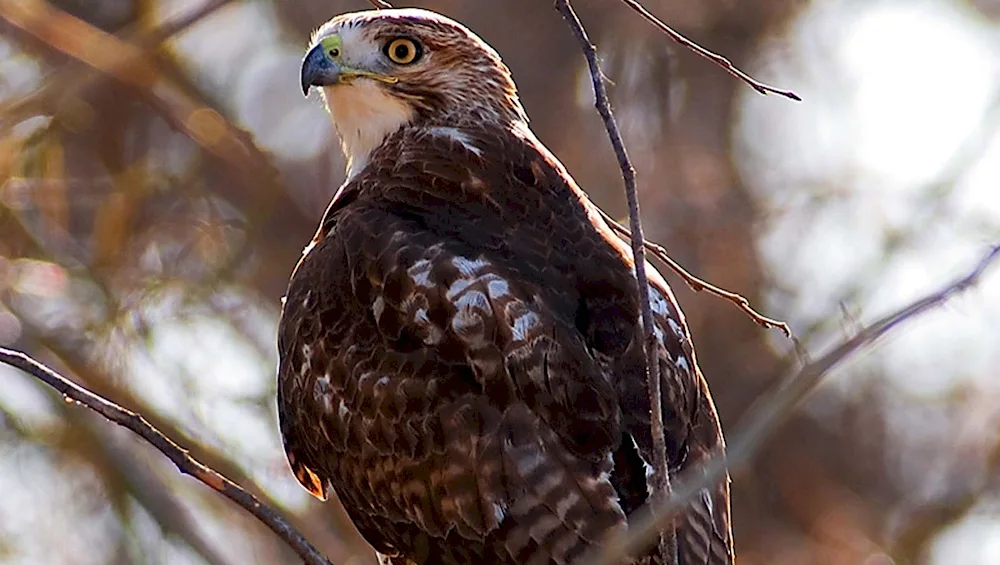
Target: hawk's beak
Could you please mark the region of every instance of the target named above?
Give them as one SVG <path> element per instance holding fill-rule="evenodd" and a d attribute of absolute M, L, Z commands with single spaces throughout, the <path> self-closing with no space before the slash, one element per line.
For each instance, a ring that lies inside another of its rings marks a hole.
<path fill-rule="evenodd" d="M 322 43 L 313 47 L 306 55 L 302 63 L 300 71 L 301 86 L 304 96 L 308 94 L 309 88 L 313 86 L 328 86 L 337 84 L 341 80 L 342 69 L 339 63 L 329 57 Z"/>
<path fill-rule="evenodd" d="M 341 59 L 342 46 L 340 38 L 334 34 L 324 38 L 316 45 L 307 52 L 301 66 L 300 73 L 301 84 L 304 95 L 307 95 L 310 87 L 315 86 L 319 87 L 330 86 L 350 81 L 357 78 L 367 78 L 389 84 L 396 84 L 399 79 L 393 76 L 362 69 L 356 69 L 342 64 Z"/>

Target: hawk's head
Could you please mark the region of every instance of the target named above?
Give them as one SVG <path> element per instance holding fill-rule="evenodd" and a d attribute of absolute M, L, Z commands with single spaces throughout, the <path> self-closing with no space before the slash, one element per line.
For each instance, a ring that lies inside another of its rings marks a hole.
<path fill-rule="evenodd" d="M 331 19 L 315 33 L 301 68 L 301 79 L 304 92 L 314 85 L 321 88 L 328 110 L 341 137 L 345 154 L 352 169 L 363 165 L 369 154 L 390 134 L 407 124 L 458 127 L 491 123 L 503 125 L 526 120 L 509 71 L 495 50 L 462 25 L 436 13 L 419 9 L 385 9 L 344 14 Z"/>

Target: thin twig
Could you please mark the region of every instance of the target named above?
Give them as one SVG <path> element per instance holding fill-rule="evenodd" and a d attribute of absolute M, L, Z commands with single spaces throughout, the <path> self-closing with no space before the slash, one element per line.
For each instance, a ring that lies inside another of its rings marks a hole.
<path fill-rule="evenodd" d="M 661 525 L 669 522 L 672 516 L 698 495 L 702 490 L 724 478 L 728 468 L 735 467 L 750 459 L 758 447 L 814 388 L 829 371 L 902 324 L 945 303 L 950 297 L 977 284 L 986 270 L 1000 255 L 1000 243 L 992 248 L 967 275 L 873 323 L 819 359 L 804 366 L 783 382 L 779 389 L 751 409 L 745 423 L 724 456 L 715 456 L 704 465 L 683 474 L 675 480 L 672 495 L 664 502 L 652 502 L 631 515 L 635 518 L 626 533 L 615 537 L 595 554 L 582 562 L 591 565 L 613 565 L 619 563 L 625 555 L 632 555 L 652 543 Z"/>
<path fill-rule="evenodd" d="M 0 362 L 22 370 L 55 389 L 64 396 L 67 402 L 74 402 L 86 406 L 113 422 L 126 428 L 140 436 L 172 461 L 179 471 L 200 481 L 246 509 L 264 523 L 292 548 L 303 560 L 306 565 L 333 565 L 277 512 L 225 477 L 191 457 L 189 453 L 164 435 L 146 421 L 142 416 L 128 410 L 76 384 L 24 353 L 0 347 Z"/>
<path fill-rule="evenodd" d="M 790 326 L 784 321 L 762 315 L 752 308 L 748 299 L 739 294 L 728 291 L 705 281 L 692 274 L 669 256 L 665 248 L 656 243 L 644 240 L 645 248 L 676 273 L 696 292 L 704 291 L 733 303 L 749 316 L 753 321 L 765 328 L 779 328 L 783 334 L 794 342 L 798 342 L 791 330 Z M 609 225 L 618 235 L 627 240 L 631 240 L 631 231 L 620 224 L 601 209 L 602 216 Z"/>
<path fill-rule="evenodd" d="M 376 9 L 391 9 L 392 5 L 388 2 L 383 0 L 368 0 Z"/>
<path fill-rule="evenodd" d="M 794 91 L 781 89 L 759 82 L 737 68 L 725 57 L 708 50 L 673 29 L 650 12 L 637 0 L 620 0 L 625 4 L 667 35 L 676 42 L 700 56 L 709 60 L 722 68 L 735 77 L 743 81 L 760 93 L 765 95 L 769 93 L 777 94 L 796 101 L 802 100 Z"/>
<path fill-rule="evenodd" d="M 568 0 L 555 0 L 556 7 L 569 24 L 585 55 L 591 75 L 595 97 L 595 105 L 602 118 L 622 172 L 628 205 L 631 231 L 631 241 L 644 336 L 645 368 L 647 378 L 651 417 L 650 425 L 653 444 L 653 500 L 664 501 L 670 497 L 671 487 L 667 461 L 662 413 L 658 350 L 658 343 L 655 336 L 650 301 L 650 293 L 645 264 L 645 249 L 634 169 L 629 158 L 620 132 L 611 109 L 595 47 Z M 663 524 L 660 534 L 660 553 L 666 565 L 677 564 L 676 530 L 672 524 Z"/>

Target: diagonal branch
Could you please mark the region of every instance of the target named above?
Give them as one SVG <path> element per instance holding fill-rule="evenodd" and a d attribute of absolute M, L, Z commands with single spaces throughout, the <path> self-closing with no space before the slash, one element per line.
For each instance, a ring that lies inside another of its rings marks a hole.
<path fill-rule="evenodd" d="M 239 484 L 256 496 L 265 506 L 278 507 L 279 503 L 269 493 L 257 486 L 241 467 L 212 449 L 208 449 L 201 439 L 193 438 L 169 418 L 157 417 L 146 400 L 127 391 L 116 390 L 119 400 L 133 409 L 146 414 L 147 422 L 168 437 L 187 441 L 202 463 Z M 16 218 L 3 227 L 14 227 L 15 240 L 28 246 L 25 254 L 67 265 L 98 286 L 104 299 L 112 303 L 116 302 L 102 279 L 86 265 L 85 257 L 74 251 L 71 242 L 62 239 L 47 242 L 39 238 L 39 230 L 30 227 L 24 222 L 25 218 Z M 30 325 L 24 328 L 23 337 L 42 348 L 58 363 L 77 378 L 80 384 L 99 395 L 111 392 L 109 376 L 101 371 L 76 348 L 71 346 L 64 340 L 44 335 Z M 329 532 L 324 524 L 293 513 L 287 517 L 293 528 L 311 539 L 328 536 Z M 236 251 L 232 256 L 225 258 L 215 271 L 208 274 L 213 281 L 227 280 L 227 271 L 235 265 Z M 335 535 L 336 544 L 324 548 L 331 559 L 345 560 L 349 553 L 339 536 Z M 194 300 L 206 290 L 199 287 L 189 292 L 186 299 Z M 16 317 L 24 319 L 23 313 L 13 308 Z"/>
<path fill-rule="evenodd" d="M 631 241 L 644 336 L 645 367 L 650 404 L 651 430 L 653 445 L 653 500 L 664 501 L 670 497 L 671 489 L 663 424 L 658 353 L 658 343 L 655 336 L 650 301 L 650 293 L 645 264 L 645 248 L 634 169 L 629 158 L 620 132 L 611 109 L 595 47 L 568 0 L 556 0 L 555 5 L 570 26 L 585 55 L 591 75 L 595 97 L 595 105 L 602 118 L 622 171 L 629 211 Z M 661 524 L 660 553 L 667 565 L 675 564 L 677 560 L 676 530 L 671 524 Z"/>
<path fill-rule="evenodd" d="M 333 565 L 277 512 L 225 477 L 194 459 L 186 451 L 149 424 L 142 416 L 128 410 L 74 383 L 24 353 L 0 347 L 0 362 L 22 370 L 55 389 L 68 401 L 86 406 L 113 422 L 122 426 L 137 434 L 170 459 L 181 472 L 195 478 L 246 509 L 264 523 L 292 548 L 303 560 L 306 565 Z"/>
<path fill-rule="evenodd" d="M 878 320 L 815 361 L 804 366 L 783 383 L 779 389 L 752 408 L 741 430 L 729 447 L 727 455 L 714 457 L 703 466 L 679 477 L 668 500 L 652 502 L 632 515 L 637 517 L 627 532 L 612 539 L 599 551 L 582 562 L 592 565 L 612 565 L 620 562 L 625 555 L 633 554 L 653 541 L 662 525 L 669 522 L 672 516 L 697 496 L 705 488 L 723 479 L 728 468 L 741 464 L 751 458 L 758 447 L 816 386 L 829 371 L 903 324 L 942 305 L 951 297 L 976 285 L 986 270 L 1000 255 L 1000 243 L 987 253 L 969 273 L 938 290 Z"/>
<path fill-rule="evenodd" d="M 777 94 L 796 101 L 801 101 L 801 97 L 792 91 L 781 89 L 759 82 L 737 68 L 725 57 L 709 50 L 692 41 L 673 29 L 650 12 L 637 0 L 622 0 L 629 8 L 638 13 L 647 21 L 652 24 L 680 45 L 721 67 L 735 77 L 743 81 L 760 93 L 765 95 L 771 93 Z"/>
<path fill-rule="evenodd" d="M 687 283 L 690 288 L 696 292 L 704 291 L 733 303 L 738 307 L 755 322 L 766 329 L 777 328 L 781 330 L 783 334 L 797 344 L 799 344 L 787 322 L 765 316 L 756 311 L 750 304 L 748 299 L 741 295 L 727 290 L 707 282 L 691 273 L 669 256 L 665 248 L 654 242 L 646 240 L 644 244 L 647 250 L 664 263 Z M 601 209 L 600 213 L 608 225 L 621 237 L 627 240 L 631 238 L 631 232 L 611 217 Z"/>
<path fill-rule="evenodd" d="M 369 0 L 370 4 L 377 9 L 391 9 L 392 5 L 388 2 L 384 0 Z"/>

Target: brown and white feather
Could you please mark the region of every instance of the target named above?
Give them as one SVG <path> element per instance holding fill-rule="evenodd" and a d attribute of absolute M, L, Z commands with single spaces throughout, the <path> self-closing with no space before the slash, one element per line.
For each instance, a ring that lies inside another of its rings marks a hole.
<path fill-rule="evenodd" d="M 373 42 L 401 34 L 423 41 L 430 61 L 394 85 L 374 85 L 413 111 L 363 156 L 328 208 L 316 235 L 290 279 L 279 331 L 278 409 L 285 450 L 296 477 L 318 497 L 334 489 L 362 534 L 389 562 L 403 564 L 569 564 L 627 525 L 627 517 L 648 498 L 648 466 L 652 453 L 636 286 L 630 249 L 616 238 L 561 164 L 530 132 L 509 73 L 493 50 L 460 25 L 420 10 L 384 10 L 338 17 L 318 32 L 351 29 Z M 658 338 L 669 463 L 674 470 L 693 468 L 724 448 L 716 412 L 698 366 L 685 320 L 663 278 L 651 269 L 651 296 Z M 727 480 L 704 492 L 681 516 L 678 525 L 680 565 L 733 563 Z M 641 562 L 662 563 L 654 548 Z M 336 104 L 347 93 L 327 93 L 327 102 Z"/>

